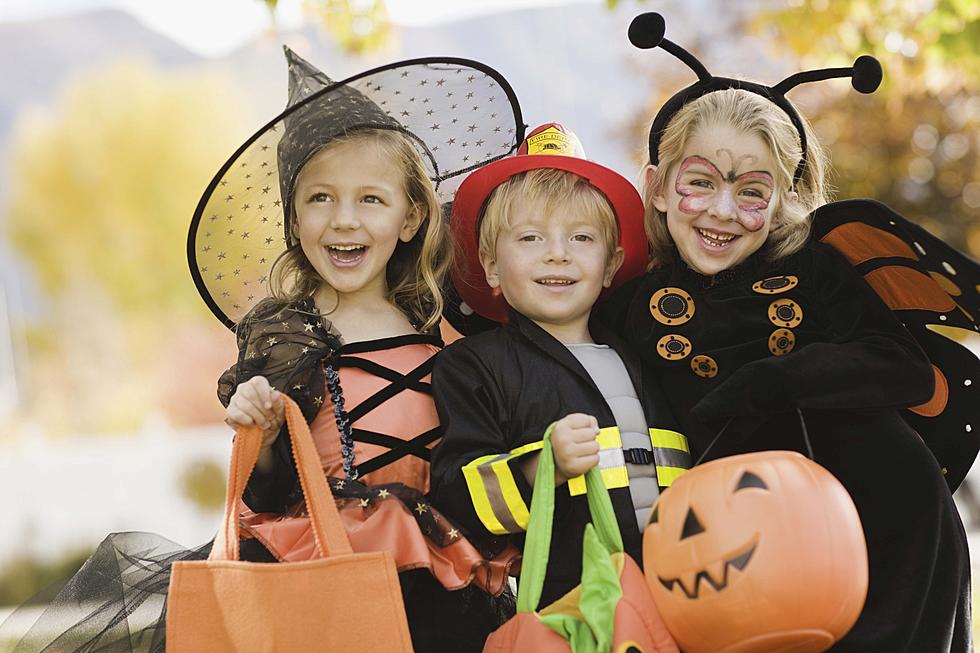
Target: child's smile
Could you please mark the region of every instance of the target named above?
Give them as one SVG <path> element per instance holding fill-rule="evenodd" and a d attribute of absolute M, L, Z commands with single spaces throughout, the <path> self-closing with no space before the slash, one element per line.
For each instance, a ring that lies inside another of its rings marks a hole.
<path fill-rule="evenodd" d="M 383 297 L 387 289 L 386 267 L 398 242 L 411 240 L 419 225 L 404 189 L 405 179 L 399 169 L 384 158 L 380 150 L 363 141 L 353 141 L 328 147 L 316 154 L 303 166 L 296 180 L 295 193 L 296 220 L 295 233 L 308 260 L 329 288 L 341 295 L 368 295 L 373 298 Z"/>
<path fill-rule="evenodd" d="M 671 171 L 665 194 L 654 198 L 654 205 L 667 215 L 667 227 L 682 259 L 694 269 L 704 274 L 711 275 L 739 264 L 760 248 L 769 236 L 775 188 L 773 157 L 760 137 L 739 132 L 729 126 L 710 125 L 695 132 L 686 146 L 676 171 Z"/>
<path fill-rule="evenodd" d="M 500 289 L 510 306 L 534 321 L 563 342 L 589 342 L 587 323 L 592 307 L 604 286 L 608 286 L 619 266 L 621 255 L 617 255 L 614 262 L 608 260 L 608 250 L 596 221 L 567 214 L 559 210 L 547 216 L 540 215 L 535 202 L 515 211 L 511 225 L 500 231 L 495 248 L 495 260 L 483 261 L 489 286 Z"/>

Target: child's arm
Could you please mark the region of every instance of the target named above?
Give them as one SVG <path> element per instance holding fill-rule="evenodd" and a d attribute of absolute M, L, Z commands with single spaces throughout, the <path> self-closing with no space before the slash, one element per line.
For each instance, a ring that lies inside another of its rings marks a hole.
<path fill-rule="evenodd" d="M 600 448 L 597 438 L 599 431 L 598 422 L 594 416 L 581 413 L 572 413 L 555 422 L 551 434 L 551 438 L 555 462 L 555 486 L 565 483 L 570 479 L 584 474 L 599 464 L 599 452 Z M 534 485 L 540 454 L 532 454 L 524 457 L 520 464 L 525 477 L 530 485 Z"/>
<path fill-rule="evenodd" d="M 541 450 L 540 433 L 537 441 L 511 441 L 511 419 L 494 370 L 489 367 L 464 339 L 446 348 L 437 356 L 432 375 L 432 389 L 444 434 L 443 439 L 433 451 L 431 470 L 431 491 L 434 502 L 471 533 L 489 532 L 498 535 L 523 532 L 526 527 L 532 488 L 521 466 L 522 459 Z"/>
<path fill-rule="evenodd" d="M 819 288 L 818 305 L 802 310 L 820 311 L 819 317 L 835 335 L 832 342 L 811 343 L 787 355 L 762 359 L 743 366 L 697 404 L 691 411 L 704 422 L 712 425 L 730 416 L 766 416 L 798 408 L 822 410 L 891 410 L 919 404 L 928 400 L 933 393 L 934 377 L 930 363 L 913 338 L 879 297 L 841 256 L 824 245 L 814 245 L 813 266 L 808 275 Z"/>
<path fill-rule="evenodd" d="M 238 386 L 232 396 L 226 409 L 226 423 L 236 431 L 240 428 L 255 425 L 259 426 L 263 432 L 263 439 L 257 464 L 259 470 L 269 470 L 273 463 L 272 456 L 272 447 L 284 422 L 284 406 L 280 392 L 271 387 L 267 379 L 262 376 L 257 376 Z"/>

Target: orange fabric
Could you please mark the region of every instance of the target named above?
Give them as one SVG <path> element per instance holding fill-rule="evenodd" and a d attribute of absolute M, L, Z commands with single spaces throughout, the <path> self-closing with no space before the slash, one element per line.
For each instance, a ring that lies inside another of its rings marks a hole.
<path fill-rule="evenodd" d="M 848 222 L 833 229 L 824 236 L 821 241 L 831 245 L 846 256 L 852 265 L 857 265 L 873 258 L 892 257 L 899 257 L 918 260 L 917 256 L 907 244 L 896 236 L 886 231 L 858 222 Z"/>
<path fill-rule="evenodd" d="M 372 499 L 367 507 L 354 500 L 336 500 L 342 522 L 355 552 L 390 551 L 399 571 L 427 567 L 446 589 L 459 589 L 473 582 L 490 593 L 499 595 L 505 587 L 508 574 L 521 552 L 512 545 L 489 561 L 463 536 L 443 548 L 424 535 L 404 504 L 396 498 Z M 241 503 L 241 524 L 246 533 L 256 538 L 280 561 L 296 562 L 315 558 L 316 549 L 309 519 L 300 505 L 293 514 L 254 513 Z M 431 395 L 411 389 L 403 389 L 354 422 L 352 427 L 410 440 L 437 427 L 439 422 Z M 324 475 L 343 478 L 342 453 L 332 403 L 328 400 L 310 425 Z M 429 488 L 429 463 L 417 457 L 408 455 L 358 479 L 366 485 L 401 483 L 425 493 Z M 391 349 L 353 354 L 406 375 L 426 361 L 439 350 L 431 345 L 414 343 Z M 390 381 L 357 368 L 342 367 L 339 372 L 346 410 L 350 413 L 363 402 L 390 385 Z M 360 464 L 387 452 L 388 448 L 355 441 L 355 464 Z"/>
<path fill-rule="evenodd" d="M 866 280 L 892 310 L 926 310 L 942 313 L 955 309 L 957 303 L 931 278 L 911 268 L 900 266 L 886 266 L 873 270 L 864 276 Z"/>
<path fill-rule="evenodd" d="M 948 401 L 949 395 L 949 389 L 947 380 L 939 368 L 933 365 L 933 369 L 935 377 L 935 388 L 934 393 L 929 401 L 920 405 L 908 408 L 912 412 L 925 417 L 936 417 L 944 411 Z"/>
<path fill-rule="evenodd" d="M 678 648 L 660 616 L 639 567 L 629 556 L 619 554 L 623 561 L 620 578 L 623 594 L 616 608 L 612 648 L 614 652 L 629 651 L 630 644 L 643 653 L 680 653 Z M 537 653 L 570 652 L 569 642 L 539 622 L 536 613 L 524 612 L 518 614 L 489 636 L 483 653 Z M 551 605 L 561 604 L 565 600 L 578 604 L 575 594 L 581 591 L 580 585 Z"/>
<path fill-rule="evenodd" d="M 352 553 L 326 482 L 315 463 L 317 455 L 307 426 L 297 405 L 285 397 L 288 423 L 304 493 L 311 508 L 317 546 L 324 556 L 306 562 L 273 564 L 238 561 L 238 501 L 258 454 L 261 431 L 256 428 L 239 429 L 234 443 L 223 522 L 208 560 L 176 562 L 172 567 L 166 619 L 167 650 L 176 653 L 246 651 L 362 651 L 377 653 L 413 651 L 395 566 L 390 553 Z"/>
<path fill-rule="evenodd" d="M 431 395 L 405 388 L 353 423 L 353 427 L 409 440 L 438 426 L 439 421 Z M 310 426 L 326 476 L 344 477 L 339 435 L 329 395 L 325 390 L 326 401 Z M 429 488 L 429 464 L 411 454 L 359 479 L 367 485 L 399 482 L 427 493 Z M 353 354 L 357 358 L 366 359 L 406 375 L 439 351 L 436 347 L 424 344 L 409 344 L 397 348 Z M 345 407 L 349 414 L 364 401 L 390 385 L 390 381 L 360 369 L 343 367 L 339 372 Z M 360 464 L 387 452 L 388 448 L 366 443 L 354 442 L 355 464 Z M 425 376 L 422 381 L 429 382 L 431 377 Z"/>
<path fill-rule="evenodd" d="M 402 571 L 426 567 L 447 589 L 457 590 L 473 582 L 491 594 L 499 595 L 504 589 L 512 567 L 521 554 L 513 545 L 489 561 L 466 539 L 461 537 L 441 548 L 422 534 L 417 523 L 402 502 L 395 498 L 374 501 L 370 507 L 362 507 L 357 500 L 337 500 L 342 523 L 350 539 L 353 550 L 359 552 L 389 551 L 393 554 L 397 570 Z M 279 517 L 265 513 L 261 514 L 249 513 L 242 516 L 242 525 L 282 561 L 299 561 L 312 559 L 317 553 L 308 516 Z"/>

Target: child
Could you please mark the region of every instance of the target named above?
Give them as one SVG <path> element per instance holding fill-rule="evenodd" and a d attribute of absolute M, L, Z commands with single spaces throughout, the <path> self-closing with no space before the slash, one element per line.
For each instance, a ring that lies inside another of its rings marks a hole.
<path fill-rule="evenodd" d="M 495 72 L 475 62 L 430 60 L 393 64 L 337 84 L 287 49 L 290 78 L 289 105 L 285 113 L 248 140 L 221 169 L 198 206 L 189 235 L 192 273 L 200 291 L 216 315 L 237 332 L 239 359 L 219 380 L 219 395 L 227 407 L 227 423 L 235 428 L 258 423 L 265 434 L 260 464 L 249 480 L 243 516 L 242 558 L 258 562 L 317 558 L 287 435 L 281 434 L 284 392 L 303 408 L 355 551 L 390 550 L 398 567 L 415 651 L 481 651 L 485 637 L 513 612 L 509 597 L 494 598 L 506 588 L 507 567 L 516 551 L 479 550 L 427 500 L 429 451 L 441 434 L 429 387 L 430 367 L 441 342 L 433 333 L 443 305 L 439 287 L 450 259 L 434 181 L 441 184 L 486 158 L 501 157 L 516 148 L 516 124 L 519 108 L 504 112 L 499 98 L 514 98 L 509 86 Z M 121 553 L 112 546 L 70 582 L 70 589 L 49 612 L 48 625 L 60 628 L 73 603 L 90 600 L 86 587 L 117 585 L 120 591 L 57 640 L 55 650 L 126 649 L 134 632 L 156 650 L 164 648 L 162 610 L 148 615 L 134 611 L 147 596 L 164 594 L 173 560 L 206 557 L 210 547 L 158 556 L 144 538 L 140 549 Z M 448 118 L 439 133 L 429 129 L 447 97 L 469 93 L 467 125 Z M 494 95 L 499 101 L 477 112 L 470 110 Z M 485 146 L 463 150 L 464 136 Z M 418 135 L 439 137 L 430 148 Z M 279 172 L 278 195 L 270 177 Z M 358 592 L 356 584 L 336 591 Z M 28 650 L 44 648 L 31 639 Z"/>
<path fill-rule="evenodd" d="M 689 465 L 686 442 L 664 406 L 657 382 L 642 373 L 635 358 L 612 336 L 589 318 L 602 289 L 615 287 L 642 270 L 646 263 L 640 198 L 630 183 L 614 172 L 586 160 L 575 136 L 556 123 L 534 129 L 515 157 L 495 162 L 468 176 L 457 193 L 452 223 L 461 257 L 455 282 L 464 301 L 480 315 L 506 324 L 494 330 L 470 336 L 447 347 L 437 359 L 433 374 L 433 391 L 445 436 L 434 452 L 432 478 L 434 499 L 472 532 L 521 536 L 526 527 L 537 458 L 543 434 L 552 422 L 558 492 L 549 567 L 541 602 L 545 606 L 580 584 L 583 528 L 590 519 L 581 474 L 599 464 L 613 501 L 627 552 L 640 561 L 640 530 L 660 490 Z"/>
<path fill-rule="evenodd" d="M 660 375 L 674 410 L 691 441 L 692 454 L 701 455 L 726 421 L 736 418 L 710 451 L 709 458 L 770 449 L 803 449 L 796 408 L 802 410 L 817 462 L 831 471 L 849 491 L 861 517 L 869 552 L 870 583 L 866 604 L 857 624 L 832 651 L 889 652 L 971 651 L 969 563 L 965 535 L 939 465 L 916 432 L 904 422 L 897 409 L 925 403 L 933 395 L 933 370 L 914 339 L 849 263 L 827 245 L 808 240 L 809 213 L 825 202 L 824 156 L 812 132 L 779 91 L 768 95 L 736 81 L 713 78 L 704 71 L 699 82 L 668 102 L 651 129 L 651 163 L 644 171 L 648 231 L 654 260 L 652 271 L 624 287 L 610 302 L 605 317 L 640 351 L 645 363 Z"/>
<path fill-rule="evenodd" d="M 243 526 L 255 539 L 245 544 L 254 559 L 305 560 L 316 556 L 308 515 L 298 493 L 298 480 L 289 440 L 280 432 L 283 422 L 282 391 L 297 399 L 311 418 L 311 430 L 355 550 L 391 549 L 399 568 L 413 642 L 416 651 L 480 650 L 485 637 L 507 617 L 507 606 L 469 584 L 473 580 L 499 594 L 505 586 L 507 556 L 490 562 L 427 502 L 429 449 L 442 434 L 428 388 L 429 369 L 441 343 L 433 334 L 443 306 L 439 286 L 448 264 L 448 247 L 438 201 L 422 156 L 435 151 L 419 147 L 419 141 L 360 92 L 353 90 L 328 104 L 314 103 L 308 113 L 292 119 L 278 148 L 287 248 L 272 267 L 271 296 L 238 322 L 239 360 L 221 380 L 221 394 L 227 405 L 227 422 L 234 428 L 258 423 L 266 434 L 258 465 L 248 482 Z M 310 67 L 293 55 L 293 67 Z M 441 163 L 454 149 L 443 147 Z"/>

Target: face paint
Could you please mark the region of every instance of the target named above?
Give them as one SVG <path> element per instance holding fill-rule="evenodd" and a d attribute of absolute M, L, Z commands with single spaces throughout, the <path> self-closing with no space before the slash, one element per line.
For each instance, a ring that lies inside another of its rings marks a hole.
<path fill-rule="evenodd" d="M 722 173 L 719 168 L 708 159 L 698 156 L 690 156 L 682 161 L 675 179 L 675 191 L 680 197 L 677 209 L 692 216 L 705 211 L 714 206 L 719 216 L 731 215 L 749 232 L 759 231 L 765 223 L 765 210 L 768 206 L 774 184 L 772 176 L 766 171 L 749 171 L 736 176 L 735 172 L 745 159 L 751 164 L 755 162 L 756 156 L 744 155 L 735 161 L 732 152 L 726 149 L 719 149 L 716 154 L 726 153 L 732 165 L 727 173 Z M 687 174 L 690 168 L 700 167 L 693 171 Z"/>

